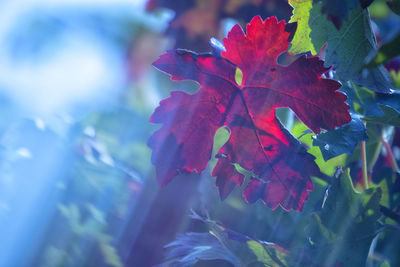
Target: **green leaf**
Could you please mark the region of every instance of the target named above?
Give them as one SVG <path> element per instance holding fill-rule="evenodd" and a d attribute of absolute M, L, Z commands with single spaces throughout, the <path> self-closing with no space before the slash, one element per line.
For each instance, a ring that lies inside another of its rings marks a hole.
<path fill-rule="evenodd" d="M 379 116 L 383 114 L 382 110 L 378 107 L 376 100 L 376 93 L 364 87 L 361 87 L 349 82 L 344 84 L 340 90 L 345 93 L 348 97 L 347 103 L 348 103 L 350 107 L 350 111 L 358 113 L 367 117 L 370 116 Z"/>
<path fill-rule="evenodd" d="M 311 0 L 289 0 L 289 4 L 293 7 L 293 14 L 289 22 L 289 23 L 293 22 L 297 22 L 297 29 L 294 36 L 289 49 L 289 53 L 296 54 L 304 53 L 310 51 L 312 55 L 316 55 L 318 51 L 316 51 L 312 43 L 309 35 L 310 35 L 311 30 L 308 24 L 309 21 L 310 11 L 311 10 L 313 1 Z"/>
<path fill-rule="evenodd" d="M 345 153 L 351 155 L 360 141 L 364 141 L 368 139 L 368 137 L 366 133 L 366 129 L 362 121 L 358 119 L 353 119 L 350 123 L 336 129 L 320 134 L 315 137 L 313 141 L 313 145 L 319 147 L 321 151 L 325 161 L 337 156 Z"/>
<path fill-rule="evenodd" d="M 357 86 L 353 84 L 345 84 L 341 90 L 347 94 L 348 98 L 348 103 L 352 111 L 363 115 L 362 120 L 379 124 L 383 124 L 395 126 L 400 126 L 400 92 L 396 92 L 389 94 L 383 94 L 374 92 L 366 88 Z"/>
<path fill-rule="evenodd" d="M 334 1 L 330 0 L 320 0 L 322 3 L 322 11 L 335 26 L 339 30 L 343 22 L 347 19 L 349 12 L 349 10 L 353 9 L 360 5 L 358 0 L 338 0 Z"/>
<path fill-rule="evenodd" d="M 378 68 L 362 71 L 365 59 L 370 53 L 376 49 L 376 41 L 371 28 L 368 10 L 364 10 L 360 7 L 351 10 L 347 20 L 343 24 L 339 31 L 330 21 L 329 22 L 321 12 L 322 3 L 313 4 L 310 14 L 309 25 L 311 29 L 310 37 L 316 50 L 319 51 L 325 43 L 327 44 L 325 50 L 326 54 L 325 61 L 325 66 L 335 66 L 337 76 L 343 81 L 353 80 L 358 84 L 363 85 L 372 90 L 383 93 L 388 93 L 391 86 L 388 75 L 383 68 Z"/>
<path fill-rule="evenodd" d="M 364 118 L 365 121 L 380 124 L 390 125 L 393 126 L 400 127 L 400 116 L 399 111 L 390 107 L 383 105 L 379 105 L 383 112 L 383 115 L 379 116 L 368 117 Z"/>
<path fill-rule="evenodd" d="M 339 179 L 335 179 L 328 192 L 328 197 L 322 210 L 314 215 L 308 231 L 313 244 L 314 253 L 317 257 L 313 260 L 323 266 L 337 265 L 342 266 L 364 266 L 366 261 L 371 243 L 376 234 L 380 230 L 377 226 L 377 220 L 381 215 L 379 207 L 379 203 L 382 193 L 379 187 L 366 190 L 362 192 L 355 191 L 349 173 L 348 168 Z"/>
<path fill-rule="evenodd" d="M 383 66 L 378 66 L 378 67 L 370 69 L 366 68 L 362 69 L 362 71 L 357 75 L 353 77 L 353 82 L 358 85 L 366 87 L 376 92 L 381 93 L 389 93 L 393 86 L 391 82 L 391 78 L 386 70 Z"/>

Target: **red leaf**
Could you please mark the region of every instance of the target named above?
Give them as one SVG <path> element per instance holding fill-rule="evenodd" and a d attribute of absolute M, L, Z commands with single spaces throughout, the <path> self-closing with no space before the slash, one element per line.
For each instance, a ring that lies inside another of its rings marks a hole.
<path fill-rule="evenodd" d="M 220 158 L 217 163 L 213 170 L 212 175 L 217 177 L 216 182 L 216 186 L 218 187 L 220 196 L 223 201 L 232 191 L 236 185 L 242 186 L 244 179 L 244 175 L 238 172 L 234 166 L 229 159 L 224 158 Z"/>
<path fill-rule="evenodd" d="M 149 139 L 149 145 L 153 150 L 152 161 L 155 165 L 159 182 L 164 185 L 180 172 L 202 172 L 210 159 L 214 135 L 218 128 L 224 126 L 230 130 L 230 138 L 218 153 L 218 162 L 211 175 L 218 177 L 216 182 L 222 200 L 232 191 L 235 186 L 243 183 L 243 175 L 236 171 L 233 164 L 238 163 L 244 168 L 252 171 L 258 177 L 253 177 L 244 192 L 244 196 L 250 204 L 260 198 L 267 206 L 273 209 L 280 205 L 285 209 L 302 210 L 304 201 L 308 199 L 308 192 L 314 188 L 309 177 L 320 172 L 312 155 L 306 153 L 306 149 L 283 127 L 275 116 L 275 109 L 279 107 L 290 107 L 306 125 L 316 133 L 323 129 L 333 129 L 350 121 L 348 107 L 345 103 L 346 96 L 338 91 L 340 84 L 333 80 L 321 78 L 322 74 L 328 70 L 320 59 L 301 57 L 289 66 L 282 66 L 277 63 L 277 57 L 287 50 L 289 33 L 285 31 L 286 22 L 282 21 L 278 23 L 275 17 L 268 18 L 263 22 L 260 17 L 255 17 L 247 27 L 247 36 L 237 24 L 223 41 L 227 51 L 222 53 L 222 59 L 206 54 L 201 55 L 185 50 L 169 51 L 152 64 L 157 68 L 171 75 L 171 80 L 193 80 L 202 85 L 196 94 L 191 95 L 181 92 L 172 92 L 171 97 L 162 101 L 151 117 L 151 122 L 164 125 Z M 240 68 L 243 73 L 242 84 L 238 85 L 235 81 L 236 68 Z"/>

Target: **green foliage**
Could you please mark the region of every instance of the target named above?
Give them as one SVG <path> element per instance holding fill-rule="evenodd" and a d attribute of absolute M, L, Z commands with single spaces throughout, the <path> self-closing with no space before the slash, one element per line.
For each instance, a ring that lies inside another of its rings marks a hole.
<path fill-rule="evenodd" d="M 342 25 L 343 21 L 345 21 L 348 17 L 350 10 L 355 8 L 359 6 L 361 2 L 364 8 L 369 5 L 368 1 L 369 3 L 374 0 L 343 0 L 335 1 L 323 0 L 319 0 L 322 4 L 322 11 L 327 17 L 327 19 L 331 21 L 335 26 L 335 27 L 339 29 Z"/>
<path fill-rule="evenodd" d="M 380 107 L 383 113 L 381 116 L 373 116 L 363 119 L 368 122 L 372 122 L 380 124 L 396 126 L 396 127 L 400 127 L 400 116 L 398 111 L 390 107 L 384 105 Z"/>
<path fill-rule="evenodd" d="M 310 37 L 318 52 L 326 42 L 327 43 L 326 52 L 326 58 L 325 65 L 330 67 L 333 63 L 337 65 L 336 71 L 338 76 L 344 80 L 348 80 L 358 73 L 363 65 L 363 60 L 376 46 L 376 41 L 373 36 L 369 20 L 368 12 L 360 8 L 352 10 L 347 20 L 340 30 L 336 29 L 332 23 L 328 21 L 321 11 L 322 3 L 313 4 L 310 14 L 309 25 L 311 29 Z"/>
<path fill-rule="evenodd" d="M 315 135 L 302 123 L 298 121 L 294 125 L 292 130 L 292 134 L 297 138 L 304 144 L 306 145 L 308 149 L 307 151 L 311 154 L 316 157 L 316 162 L 320 169 L 323 173 L 330 176 L 334 174 L 336 167 L 344 165 L 346 160 L 346 156 L 345 154 L 329 159 L 324 159 L 322 149 L 325 149 L 325 146 L 322 148 L 313 145 Z M 333 141 L 330 145 L 336 145 Z"/>
<path fill-rule="evenodd" d="M 395 92 L 391 94 L 383 94 L 374 92 L 364 87 L 357 86 L 353 84 L 349 84 L 342 87 L 342 90 L 348 95 L 349 99 L 349 105 L 353 111 L 363 115 L 362 119 L 365 121 L 381 124 L 387 125 L 400 126 L 400 92 Z"/>
<path fill-rule="evenodd" d="M 338 78 L 343 81 L 353 80 L 357 83 L 365 86 L 372 90 L 379 92 L 388 92 L 391 86 L 386 72 L 381 68 L 377 68 L 369 70 L 362 70 L 365 58 L 376 49 L 376 41 L 371 28 L 369 13 L 360 7 L 352 10 L 347 19 L 339 30 L 329 21 L 325 17 L 321 12 L 322 3 L 313 4 L 310 14 L 309 25 L 311 29 L 310 37 L 315 48 L 318 52 L 326 42 L 325 54 L 325 66 L 335 66 L 336 73 Z"/>
<path fill-rule="evenodd" d="M 360 141 L 364 141 L 367 140 L 366 129 L 363 123 L 358 119 L 353 119 L 350 123 L 346 125 L 330 131 L 318 135 L 314 138 L 313 145 L 319 147 L 322 153 L 324 160 L 326 161 L 332 158 L 345 153 L 350 155 L 354 150 Z"/>
<path fill-rule="evenodd" d="M 350 266 L 365 265 L 371 242 L 380 229 L 376 225 L 377 221 L 381 215 L 379 208 L 379 202 L 383 193 L 380 188 L 369 189 L 363 192 L 359 192 L 355 191 L 349 173 L 349 169 L 347 169 L 340 178 L 334 180 L 328 192 L 328 196 L 321 211 L 313 214 L 311 223 L 308 229 L 312 246 L 318 252 L 313 260 L 317 263 L 326 266 L 337 264 L 344 266 Z"/>

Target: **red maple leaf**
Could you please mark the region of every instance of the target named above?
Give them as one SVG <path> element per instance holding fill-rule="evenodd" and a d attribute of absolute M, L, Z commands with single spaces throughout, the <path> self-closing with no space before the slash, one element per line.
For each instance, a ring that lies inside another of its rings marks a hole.
<path fill-rule="evenodd" d="M 269 207 L 273 209 L 280 205 L 285 209 L 302 210 L 304 201 L 308 199 L 308 192 L 314 188 L 309 177 L 320 173 L 312 155 L 283 127 L 275 115 L 275 109 L 279 107 L 289 107 L 314 133 L 319 133 L 321 129 L 333 129 L 350 121 L 345 95 L 337 91 L 341 87 L 338 82 L 320 77 L 329 69 L 323 67 L 323 61 L 316 57 L 306 58 L 304 55 L 287 67 L 277 64 L 277 57 L 287 50 L 289 33 L 285 31 L 285 22 L 272 17 L 264 21 L 257 15 L 247 26 L 247 35 L 238 24 L 232 29 L 224 40 L 226 52 L 222 52 L 222 58 L 215 57 L 210 54 L 198 54 L 184 50 L 168 51 L 152 64 L 160 70 L 170 75 L 172 80 L 193 80 L 200 84 L 200 89 L 193 95 L 178 91 L 172 92 L 170 97 L 162 101 L 150 119 L 154 123 L 161 123 L 162 127 L 150 137 L 148 144 L 153 150 L 152 159 L 160 184 L 165 185 L 180 172 L 200 172 L 204 170 L 211 156 L 214 135 L 218 128 L 225 126 L 231 131 L 229 139 L 218 152 L 218 161 L 212 173 L 217 178 L 216 183 L 222 199 L 226 198 L 236 185 L 242 185 L 244 177 L 232 164 L 236 163 L 255 174 L 244 191 L 244 198 L 251 203 L 260 199 Z M 237 67 L 243 72 L 242 84 L 236 84 L 235 75 Z"/>

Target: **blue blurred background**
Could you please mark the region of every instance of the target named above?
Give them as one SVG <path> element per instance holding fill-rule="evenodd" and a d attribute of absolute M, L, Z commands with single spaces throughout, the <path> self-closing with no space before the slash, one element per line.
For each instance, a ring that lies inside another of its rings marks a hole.
<path fill-rule="evenodd" d="M 155 85 L 155 71 L 151 71 L 151 63 L 166 46 L 160 34 L 166 27 L 171 15 L 166 11 L 156 16 L 145 13 L 144 1 L 134 0 L 24 1 L 1 1 L 0 32 L 0 100 L 1 104 L 0 137 L 0 266 L 123 266 L 123 261 L 115 246 L 125 233 L 124 226 L 130 217 L 142 189 L 144 180 L 150 170 L 150 155 L 145 143 L 152 129 L 147 122 L 150 113 L 158 103 L 160 96 Z"/>

